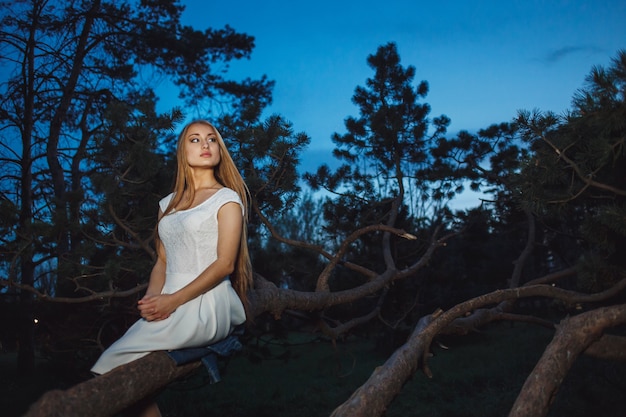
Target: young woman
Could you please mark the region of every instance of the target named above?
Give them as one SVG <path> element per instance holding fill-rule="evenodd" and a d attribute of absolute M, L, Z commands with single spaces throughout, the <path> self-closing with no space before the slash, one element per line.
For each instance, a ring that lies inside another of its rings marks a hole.
<path fill-rule="evenodd" d="M 180 134 L 177 147 L 177 173 L 173 192 L 161 200 L 156 238 L 157 260 L 152 270 L 146 294 L 137 304 L 141 317 L 123 336 L 106 350 L 92 368 L 92 373 L 103 374 L 116 367 L 142 357 L 153 351 L 205 346 L 218 341 L 229 335 L 233 328 L 246 320 L 245 309 L 247 291 L 253 280 L 246 240 L 246 229 L 248 190 L 218 131 L 207 121 L 194 121 L 187 125 Z M 154 402 L 143 411 L 143 416 L 161 416 Z"/>

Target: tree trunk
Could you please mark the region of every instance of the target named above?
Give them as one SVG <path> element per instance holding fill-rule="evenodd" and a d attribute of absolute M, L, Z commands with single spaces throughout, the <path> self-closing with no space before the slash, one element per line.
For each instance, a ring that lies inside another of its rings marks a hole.
<path fill-rule="evenodd" d="M 81 417 L 85 416 L 96 417 L 112 416 L 140 401 L 156 394 L 165 386 L 175 380 L 189 374 L 202 365 L 199 361 L 180 366 L 176 366 L 175 362 L 163 351 L 158 351 L 99 376 L 74 386 L 67 390 L 55 390 L 45 393 L 38 401 L 34 403 L 23 417 Z"/>
<path fill-rule="evenodd" d="M 18 343 L 17 366 L 18 372 L 22 375 L 30 375 L 34 370 L 35 354 L 33 302 L 33 297 L 31 293 L 27 291 L 21 291 L 18 313 Z"/>
<path fill-rule="evenodd" d="M 19 244 L 23 247 L 20 257 L 20 281 L 22 285 L 34 286 L 35 280 L 35 270 L 33 244 L 35 236 L 31 226 L 33 222 L 33 135 L 34 90 L 35 78 L 35 64 L 34 29 L 30 29 L 27 52 L 24 58 L 23 66 L 26 70 L 26 80 L 24 104 L 24 127 L 21 138 L 22 144 L 22 157 L 20 163 L 21 174 L 20 195 L 21 201 L 19 219 L 19 229 L 25 238 Z M 34 338 L 33 307 L 33 296 L 30 292 L 21 290 L 18 320 L 18 339 L 19 343 L 17 360 L 18 372 L 26 375 L 34 370 Z M 37 17 L 35 13 L 33 27 L 36 26 Z"/>
<path fill-rule="evenodd" d="M 573 317 L 567 318 L 561 322 L 553 339 L 525 383 L 510 412 L 509 417 L 539 417 L 547 415 L 550 406 L 565 376 L 579 355 L 595 342 L 600 339 L 605 329 L 626 323 L 626 304 L 596 309 Z"/>

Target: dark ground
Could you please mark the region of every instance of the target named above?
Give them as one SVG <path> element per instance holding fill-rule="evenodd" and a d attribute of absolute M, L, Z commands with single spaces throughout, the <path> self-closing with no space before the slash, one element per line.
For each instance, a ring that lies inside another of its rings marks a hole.
<path fill-rule="evenodd" d="M 172 384 L 158 398 L 164 417 L 224 416 L 235 417 L 251 416 L 306 417 L 327 416 L 367 379 L 374 368 L 386 360 L 388 352 L 383 352 L 377 341 L 353 337 L 333 347 L 329 342 L 318 339 L 315 335 L 292 333 L 285 339 L 262 339 L 247 345 L 244 351 L 227 364 L 223 372 L 223 382 L 209 386 L 204 369 L 189 378 Z M 419 372 L 407 384 L 388 410 L 386 417 L 403 417 L 413 415 L 439 417 L 506 416 L 518 392 L 549 340 L 552 331 L 517 325 L 500 324 L 492 326 L 483 332 L 461 338 L 442 340 L 448 349 L 434 348 L 435 355 L 430 361 L 433 378 L 429 379 Z M 583 357 L 578 360 L 566 379 L 550 412 L 550 416 L 584 417 L 594 415 L 605 417 L 624 417 L 626 413 L 626 364 L 616 364 Z M 44 360 L 39 360 L 35 373 L 29 377 L 19 377 L 15 370 L 15 353 L 0 353 L 0 411 L 4 417 L 20 416 L 47 389 L 66 388 L 82 378 L 89 377 L 87 373 L 68 372 Z"/>

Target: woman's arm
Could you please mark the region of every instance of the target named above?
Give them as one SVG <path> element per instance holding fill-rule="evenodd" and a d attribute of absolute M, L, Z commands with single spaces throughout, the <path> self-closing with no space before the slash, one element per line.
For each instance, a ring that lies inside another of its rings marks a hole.
<path fill-rule="evenodd" d="M 156 262 L 152 269 L 150 277 L 149 284 L 146 291 L 146 295 L 151 296 L 160 294 L 163 288 L 165 281 L 165 273 L 166 265 L 164 260 L 159 256 Z"/>
<path fill-rule="evenodd" d="M 165 274 L 166 264 L 162 257 L 159 256 L 155 264 L 152 269 L 148 286 L 144 297 L 138 301 L 138 308 L 142 317 L 150 321 L 168 318 L 170 313 L 163 313 L 157 314 L 157 311 L 150 301 L 155 297 L 160 295 L 165 282 Z"/>
<path fill-rule="evenodd" d="M 166 261 L 165 251 L 161 241 L 157 238 L 156 249 L 157 259 L 151 271 L 149 282 L 146 292 L 143 298 L 138 301 L 138 307 L 141 316 L 147 319 L 152 315 L 151 320 L 162 319 L 169 317 L 169 314 L 158 317 L 150 313 L 151 308 L 149 306 L 145 306 L 146 302 L 153 296 L 160 295 L 165 283 Z M 163 212 L 160 209 L 158 215 L 158 221 L 163 216 Z"/>
<path fill-rule="evenodd" d="M 233 272 L 235 267 L 237 256 L 239 250 L 243 221 L 240 204 L 233 202 L 228 202 L 218 210 L 218 230 L 217 259 L 189 284 L 172 294 L 148 295 L 143 299 L 140 308 L 143 317 L 149 320 L 156 320 L 166 318 L 179 306 L 193 299 L 215 287 L 227 276 Z M 155 268 L 159 265 L 158 260 Z"/>
<path fill-rule="evenodd" d="M 218 212 L 218 230 L 217 259 L 208 267 L 194 280 L 186 286 L 173 294 L 178 305 L 185 303 L 208 291 L 222 282 L 223 279 L 234 271 L 238 252 L 240 245 L 241 233 L 243 225 L 243 221 L 241 207 L 238 203 L 230 202 L 222 206 Z"/>

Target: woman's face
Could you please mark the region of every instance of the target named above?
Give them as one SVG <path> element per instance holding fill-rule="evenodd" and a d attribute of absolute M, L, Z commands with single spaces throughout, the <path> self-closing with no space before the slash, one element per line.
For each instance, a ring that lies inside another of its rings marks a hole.
<path fill-rule="evenodd" d="M 213 127 L 202 123 L 194 123 L 188 127 L 187 131 L 184 138 L 184 149 L 186 160 L 190 167 L 197 168 L 215 168 L 221 160 L 220 147 L 218 141 L 217 133 Z"/>

